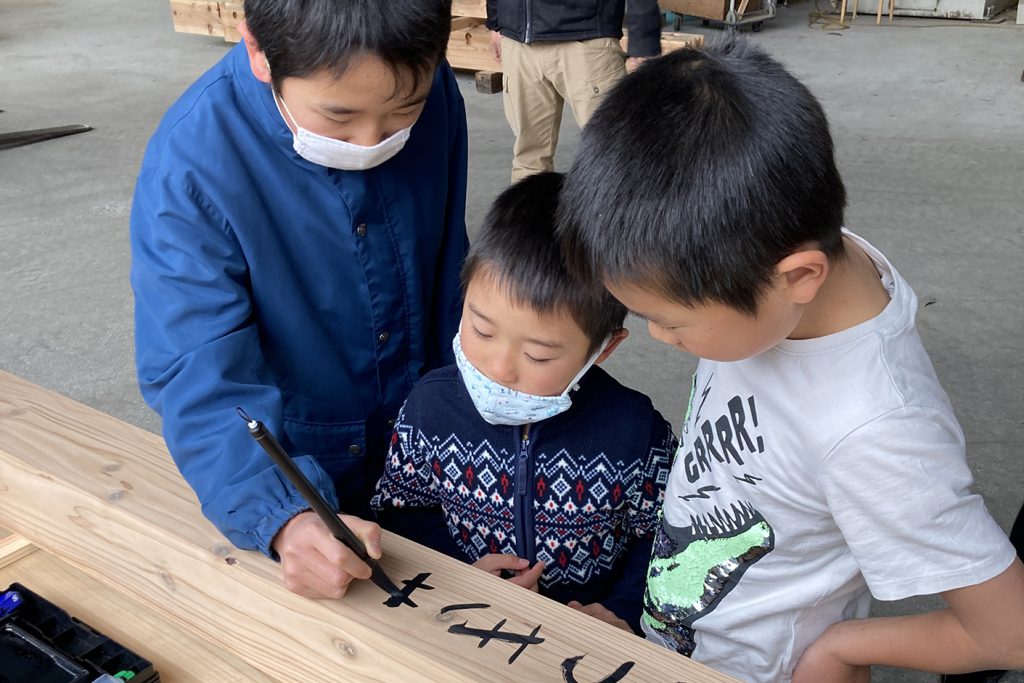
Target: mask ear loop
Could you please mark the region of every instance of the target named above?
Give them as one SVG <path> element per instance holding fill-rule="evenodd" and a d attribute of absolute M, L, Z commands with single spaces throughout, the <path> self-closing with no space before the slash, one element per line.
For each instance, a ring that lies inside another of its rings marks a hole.
<path fill-rule="evenodd" d="M 600 343 L 596 351 L 590 357 L 578 373 L 573 378 L 569 383 L 566 389 L 563 393 L 567 394 L 573 391 L 579 391 L 579 382 L 583 377 L 594 365 L 597 359 L 612 339 L 610 334 Z"/>
<path fill-rule="evenodd" d="M 297 130 L 299 126 L 282 98 L 271 81 L 271 89 L 275 104 L 280 114 L 287 124 L 290 120 L 291 125 Z M 269 63 L 264 53 L 263 59 L 269 76 L 272 72 Z"/>

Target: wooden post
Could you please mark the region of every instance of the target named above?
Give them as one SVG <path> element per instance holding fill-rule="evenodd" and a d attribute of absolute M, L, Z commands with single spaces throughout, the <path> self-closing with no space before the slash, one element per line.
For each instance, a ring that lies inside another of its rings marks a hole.
<path fill-rule="evenodd" d="M 0 373 L 0 524 L 30 540 L 34 544 L 163 615 L 268 676 L 285 681 L 318 680 L 328 671 L 332 680 L 387 681 L 562 681 L 566 665 L 578 681 L 596 681 L 628 665 L 625 682 L 683 680 L 693 683 L 709 683 L 731 680 L 672 652 L 402 538 L 386 534 L 383 567 L 400 586 L 406 584 L 416 606 L 385 607 L 386 595 L 369 582 L 356 582 L 342 601 L 316 601 L 300 597 L 284 589 L 278 565 L 260 554 L 233 549 L 201 515 L 193 494 L 177 472 L 160 438 L 5 373 Z M 243 422 L 229 418 L 223 429 L 245 429 Z"/>

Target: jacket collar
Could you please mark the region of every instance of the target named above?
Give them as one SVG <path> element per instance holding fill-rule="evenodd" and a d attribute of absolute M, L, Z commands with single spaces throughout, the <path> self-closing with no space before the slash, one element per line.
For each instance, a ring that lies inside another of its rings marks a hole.
<path fill-rule="evenodd" d="M 304 159 L 293 150 L 293 134 L 284 121 L 278 109 L 271 86 L 258 80 L 252 72 L 247 51 L 244 42 L 239 42 L 230 52 L 230 63 L 234 81 L 259 126 L 286 157 L 303 166 L 313 169 L 324 169 Z"/>

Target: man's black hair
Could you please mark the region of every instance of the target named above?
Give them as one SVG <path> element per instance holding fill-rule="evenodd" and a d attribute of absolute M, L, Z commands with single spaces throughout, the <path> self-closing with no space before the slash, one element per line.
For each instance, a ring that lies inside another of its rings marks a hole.
<path fill-rule="evenodd" d="M 424 77 L 428 78 L 444 55 L 449 37 L 452 0 L 244 0 L 245 19 L 249 29 L 268 62 L 275 87 L 279 87 L 284 78 L 310 76 L 322 70 L 340 78 L 354 57 L 369 55 L 377 56 L 390 68 L 396 79 L 407 74 L 412 78 L 411 89 L 415 92 Z"/>
<path fill-rule="evenodd" d="M 753 316 L 779 261 L 808 243 L 836 261 L 843 257 L 842 227 L 846 195 L 834 158 L 833 143 L 823 109 L 813 95 L 775 60 L 740 38 L 724 39 L 704 50 L 684 49 L 650 61 L 612 88 L 583 131 L 574 163 L 565 180 L 559 212 L 559 234 L 570 270 L 593 287 L 602 282 L 642 285 L 685 305 L 722 303 Z"/>
<path fill-rule="evenodd" d="M 462 281 L 464 290 L 474 277 L 482 274 L 492 278 L 515 305 L 525 307 L 542 314 L 563 311 L 569 314 L 590 340 L 590 354 L 615 330 L 623 326 L 627 309 L 605 292 L 598 293 L 581 286 L 567 271 L 555 234 L 555 219 L 563 176 L 558 173 L 542 173 L 525 178 L 501 193 L 490 208 L 480 232 L 473 242 L 462 269 Z"/>

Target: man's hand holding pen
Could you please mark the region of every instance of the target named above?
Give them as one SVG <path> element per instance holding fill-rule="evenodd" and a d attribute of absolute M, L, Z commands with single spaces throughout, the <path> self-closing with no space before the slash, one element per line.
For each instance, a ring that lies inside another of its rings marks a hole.
<path fill-rule="evenodd" d="M 338 541 L 315 512 L 307 510 L 293 518 L 279 531 L 272 544 L 281 559 L 285 585 L 289 590 L 305 597 L 338 599 L 344 596 L 352 579 L 368 579 L 372 576 L 370 567 L 358 557 L 355 552 Z M 369 556 L 377 560 L 381 557 L 381 528 L 378 524 L 348 515 L 338 516 L 363 543 Z"/>

